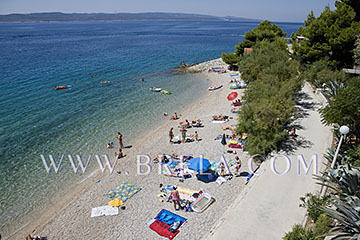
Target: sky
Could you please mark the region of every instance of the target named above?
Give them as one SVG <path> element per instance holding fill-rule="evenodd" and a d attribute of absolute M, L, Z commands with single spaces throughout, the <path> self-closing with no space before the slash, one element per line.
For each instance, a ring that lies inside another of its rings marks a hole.
<path fill-rule="evenodd" d="M 89 12 L 89 13 L 96 12 L 112 13 L 127 12 L 175 12 L 204 14 L 218 16 L 232 16 L 275 21 L 303 22 L 312 9 L 317 17 L 320 14 L 326 5 L 330 5 L 331 9 L 334 9 L 334 4 L 335 0 L 244 0 L 0 0 L 0 14 L 19 13 L 50 12 L 63 12 L 67 13 L 82 12 L 80 13 Z"/>

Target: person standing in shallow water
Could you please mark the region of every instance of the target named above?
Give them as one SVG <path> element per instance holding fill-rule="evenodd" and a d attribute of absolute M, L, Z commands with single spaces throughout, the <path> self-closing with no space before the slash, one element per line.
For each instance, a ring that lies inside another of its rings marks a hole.
<path fill-rule="evenodd" d="M 118 137 L 117 137 L 119 141 L 120 147 L 121 148 L 125 147 L 123 145 L 123 137 L 121 133 L 119 131 L 118 133 Z"/>

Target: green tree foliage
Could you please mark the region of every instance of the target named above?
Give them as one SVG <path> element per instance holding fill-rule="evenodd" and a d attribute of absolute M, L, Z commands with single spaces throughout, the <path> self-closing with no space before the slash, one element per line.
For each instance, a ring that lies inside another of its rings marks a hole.
<path fill-rule="evenodd" d="M 354 10 L 356 14 L 355 21 L 360 21 L 360 1 L 358 0 L 343 0 L 341 1 L 348 5 L 352 7 Z"/>
<path fill-rule="evenodd" d="M 355 47 L 353 51 L 354 51 L 354 58 L 355 64 L 360 65 L 360 36 L 359 34 L 355 43 Z"/>
<path fill-rule="evenodd" d="M 257 42 L 260 42 L 264 40 L 267 40 L 271 42 L 276 40 L 276 39 L 285 37 L 286 33 L 283 32 L 281 28 L 267 20 L 266 20 L 262 22 L 256 27 L 251 31 L 245 33 L 244 37 L 244 41 L 239 43 L 240 44 L 236 46 L 235 54 L 239 56 L 243 54 L 244 52 L 244 48 L 250 48 L 254 46 Z"/>
<path fill-rule="evenodd" d="M 320 111 L 323 122 L 328 125 L 332 124 L 345 125 L 349 126 L 351 132 L 350 133 L 355 135 L 358 140 L 360 137 L 360 84 L 359 85 L 360 79 L 356 78 L 349 81 L 345 89 L 341 90 L 327 106 Z"/>
<path fill-rule="evenodd" d="M 311 63 L 327 57 L 338 67 L 349 65 L 352 65 L 353 54 L 352 53 L 356 37 L 360 31 L 360 23 L 357 19 L 357 14 L 352 5 L 357 5 L 357 3 L 351 4 L 354 1 L 335 2 L 336 10 L 332 12 L 328 6 L 325 9 L 318 18 L 313 19 L 313 15 L 310 14 L 308 18 L 305 22 L 305 28 L 298 28 L 297 36 L 303 35 L 306 39 L 299 42 L 299 44 L 293 42 L 294 55 L 304 63 Z"/>
<path fill-rule="evenodd" d="M 235 53 L 223 53 L 222 58 L 225 63 L 230 64 L 232 68 L 237 65 L 240 61 L 241 57 L 244 53 L 244 48 L 252 48 L 255 44 L 264 40 L 268 40 L 268 41 L 272 42 L 276 40 L 282 39 L 282 41 L 287 41 L 283 38 L 287 34 L 283 32 L 281 28 L 267 20 L 265 20 L 252 30 L 246 33 L 245 33 L 243 42 L 240 42 L 239 45 L 235 46 Z"/>
<path fill-rule="evenodd" d="M 229 64 L 233 69 L 240 61 L 240 56 L 237 55 L 233 53 L 223 53 L 222 55 L 222 59 L 225 63 Z"/>
<path fill-rule="evenodd" d="M 250 154 L 267 154 L 273 150 L 278 149 L 279 145 L 286 137 L 287 133 L 284 129 L 284 124 L 289 122 L 294 110 L 295 101 L 294 94 L 300 90 L 302 82 L 297 77 L 298 62 L 289 59 L 288 51 L 285 39 L 277 39 L 271 42 L 266 39 L 256 44 L 252 53 L 243 57 L 239 65 L 240 70 L 242 73 L 242 78 L 249 84 L 245 93 L 246 102 L 242 108 L 241 113 L 241 120 L 238 126 L 238 133 L 247 132 L 248 136 L 245 146 L 247 150 Z"/>

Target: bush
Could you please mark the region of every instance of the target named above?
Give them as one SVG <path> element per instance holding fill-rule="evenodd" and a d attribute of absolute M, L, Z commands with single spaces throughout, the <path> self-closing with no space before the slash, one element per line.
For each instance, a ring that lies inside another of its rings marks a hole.
<path fill-rule="evenodd" d="M 321 214 L 318 218 L 315 224 L 314 234 L 317 236 L 317 239 L 324 239 L 324 235 L 328 233 L 330 229 L 332 222 L 333 222 L 332 219 L 325 214 Z"/>
<path fill-rule="evenodd" d="M 308 193 L 304 196 L 306 197 L 301 197 L 300 199 L 303 203 L 298 206 L 308 209 L 307 210 L 307 212 L 308 214 L 315 223 L 323 212 L 322 207 L 326 207 L 330 205 L 330 200 L 329 196 L 319 197 L 313 194 L 309 193 Z"/>
<path fill-rule="evenodd" d="M 316 236 L 315 235 L 311 230 L 307 230 L 302 227 L 301 225 L 297 224 L 292 227 L 292 231 L 291 232 L 287 232 L 283 238 L 283 240 L 314 240 Z"/>

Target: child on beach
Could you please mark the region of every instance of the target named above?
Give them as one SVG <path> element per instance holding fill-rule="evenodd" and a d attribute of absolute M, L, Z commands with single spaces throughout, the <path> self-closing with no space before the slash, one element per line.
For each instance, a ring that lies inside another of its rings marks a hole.
<path fill-rule="evenodd" d="M 199 142 L 198 134 L 196 130 L 194 136 L 194 137 L 197 143 L 198 142 Z"/>
<path fill-rule="evenodd" d="M 236 165 L 235 170 L 236 175 L 239 176 L 240 175 L 241 161 L 237 155 L 235 158 Z"/>
<path fill-rule="evenodd" d="M 113 148 L 113 142 L 109 142 L 107 145 L 108 150 L 109 149 Z"/>
<path fill-rule="evenodd" d="M 178 211 L 176 210 L 182 209 L 180 202 L 180 196 L 178 190 L 177 192 L 177 187 L 174 186 L 172 191 L 170 193 L 171 200 L 173 201 L 175 210 Z M 179 207 L 179 209 L 177 209 L 176 205 L 180 206 Z"/>
<path fill-rule="evenodd" d="M 124 157 L 127 155 L 124 155 L 121 148 L 119 149 L 119 153 L 115 152 L 116 159 L 119 159 Z"/>

